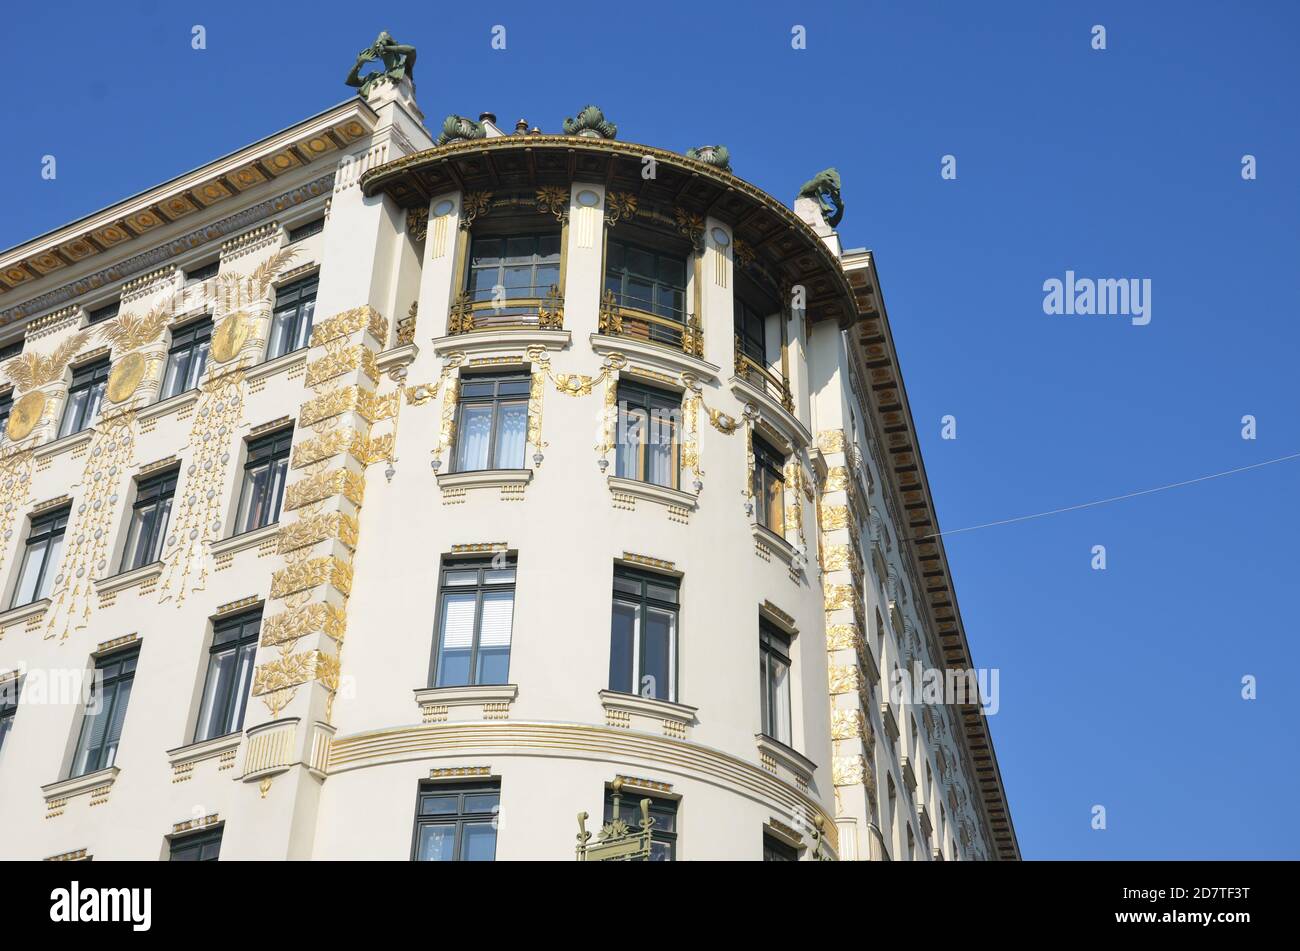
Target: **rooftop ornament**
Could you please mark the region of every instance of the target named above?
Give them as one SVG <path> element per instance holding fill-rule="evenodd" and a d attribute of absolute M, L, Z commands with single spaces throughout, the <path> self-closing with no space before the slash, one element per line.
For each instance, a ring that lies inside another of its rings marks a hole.
<path fill-rule="evenodd" d="M 406 79 L 413 81 L 413 69 L 416 59 L 416 50 L 414 46 L 398 44 L 387 31 L 381 31 L 374 43 L 360 52 L 345 81 L 348 86 L 359 88 L 362 98 L 368 98 L 370 91 L 379 83 L 390 82 L 395 85 Z M 363 77 L 360 72 L 367 64 L 376 61 L 382 62 L 383 69 L 372 72 Z"/>
<path fill-rule="evenodd" d="M 685 154 L 689 158 L 695 159 L 710 165 L 724 172 L 731 173 L 730 156 L 729 151 L 725 145 L 705 145 L 697 148 L 688 149 Z"/>
<path fill-rule="evenodd" d="M 442 126 L 442 130 L 437 139 L 435 145 L 440 146 L 459 141 L 482 139 L 486 137 L 486 129 L 483 123 L 461 116 L 453 115 L 446 116 Z"/>
<path fill-rule="evenodd" d="M 576 118 L 566 118 L 563 123 L 563 130 L 566 135 L 575 135 L 594 138 L 615 139 L 617 135 L 617 126 L 606 120 L 601 109 L 594 105 L 587 105 L 581 110 Z"/>
<path fill-rule="evenodd" d="M 829 168 L 820 172 L 802 186 L 797 196 L 814 199 L 818 202 L 824 221 L 832 228 L 836 227 L 842 219 L 844 211 L 844 205 L 841 195 L 841 178 L 836 168 Z"/>

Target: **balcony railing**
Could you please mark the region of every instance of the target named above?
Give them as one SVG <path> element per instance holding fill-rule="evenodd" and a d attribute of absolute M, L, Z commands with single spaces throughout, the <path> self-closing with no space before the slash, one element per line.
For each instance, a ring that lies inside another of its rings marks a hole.
<path fill-rule="evenodd" d="M 553 330 L 563 329 L 563 299 L 556 284 L 548 287 L 522 287 L 508 288 L 504 297 L 489 291 L 466 291 L 453 300 L 448 319 L 448 334 L 453 335 L 477 331 L 518 328 L 533 328 Z"/>
<path fill-rule="evenodd" d="M 698 317 L 686 314 L 676 317 L 664 316 L 641 309 L 635 305 L 640 302 L 627 297 L 622 299 L 611 290 L 606 290 L 602 299 L 599 315 L 598 329 L 600 334 L 638 339 L 676 349 L 693 356 L 703 357 L 703 333 Z"/>
<path fill-rule="evenodd" d="M 794 402 L 788 382 L 780 375 L 746 351 L 742 338 L 738 334 L 735 338 L 735 365 L 736 375 L 750 383 L 781 403 L 788 412 L 794 413 Z"/>

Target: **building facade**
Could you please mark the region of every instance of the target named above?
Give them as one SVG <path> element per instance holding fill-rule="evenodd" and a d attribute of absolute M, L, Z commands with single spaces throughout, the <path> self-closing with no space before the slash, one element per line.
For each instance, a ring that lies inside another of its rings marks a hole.
<path fill-rule="evenodd" d="M 0 255 L 0 424 L 0 839 L 7 859 L 554 859 L 608 855 L 620 818 L 637 833 L 645 805 L 652 859 L 987 859 L 1019 857 L 995 757 L 979 703 L 929 703 L 888 689 L 892 670 L 973 668 L 933 509 L 871 254 L 840 250 L 838 176 L 818 176 L 791 209 L 732 174 L 721 146 L 681 154 L 629 143 L 591 106 L 555 134 L 450 116 L 436 137 L 427 130 L 409 79 L 398 75 L 299 125 Z"/>

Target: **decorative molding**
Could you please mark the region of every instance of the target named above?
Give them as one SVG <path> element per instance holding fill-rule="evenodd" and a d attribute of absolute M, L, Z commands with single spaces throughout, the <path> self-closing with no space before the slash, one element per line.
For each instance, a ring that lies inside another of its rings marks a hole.
<path fill-rule="evenodd" d="M 504 685 L 481 685 L 450 687 L 418 688 L 413 692 L 424 723 L 446 722 L 450 719 L 461 720 L 483 719 L 488 720 L 508 720 L 510 707 L 518 696 L 518 685 L 508 684 Z M 461 715 L 452 716 L 453 709 Z"/>

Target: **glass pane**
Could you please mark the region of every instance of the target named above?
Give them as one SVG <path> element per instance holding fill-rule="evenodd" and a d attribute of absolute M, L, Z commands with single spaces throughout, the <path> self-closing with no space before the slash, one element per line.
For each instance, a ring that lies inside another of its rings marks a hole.
<path fill-rule="evenodd" d="M 172 353 L 169 357 L 166 372 L 160 398 L 164 399 L 175 395 L 182 391 L 190 352 L 186 351 Z"/>
<path fill-rule="evenodd" d="M 290 343 L 288 335 L 292 329 L 292 322 L 296 307 L 280 308 L 274 313 L 267 354 L 267 359 L 274 359 L 288 352 Z"/>
<path fill-rule="evenodd" d="M 492 238 L 478 238 L 473 241 L 472 262 L 474 266 L 480 266 L 488 264 L 496 265 L 503 254 L 503 240 Z"/>
<path fill-rule="evenodd" d="M 627 248 L 626 264 L 627 270 L 633 275 L 653 280 L 656 274 L 655 257 L 650 253 L 634 248 Z"/>
<path fill-rule="evenodd" d="M 492 407 L 463 405 L 461 411 L 461 423 L 457 438 L 457 456 L 456 471 L 474 471 L 488 468 L 489 446 L 492 418 Z"/>
<path fill-rule="evenodd" d="M 49 540 L 44 562 L 44 569 L 38 589 L 34 593 L 33 600 L 43 599 L 51 594 L 59 570 L 64 542 L 64 534 L 60 534 Z"/>
<path fill-rule="evenodd" d="M 619 692 L 628 693 L 636 692 L 633 688 L 635 645 L 638 610 L 636 606 L 625 602 L 614 601 L 612 614 L 609 689 Z"/>
<path fill-rule="evenodd" d="M 642 651 L 643 665 L 638 692 L 641 696 L 669 700 L 673 700 L 673 685 L 672 681 L 675 622 L 675 614 L 653 608 L 646 608 L 645 641 Z"/>
<path fill-rule="evenodd" d="M 468 570 L 448 570 L 444 576 L 444 585 L 449 586 L 472 585 L 476 584 L 478 579 L 478 569 L 470 569 Z"/>
<path fill-rule="evenodd" d="M 644 479 L 640 464 L 641 454 L 641 445 L 647 430 L 647 415 L 645 410 L 623 405 L 620 414 L 617 438 L 616 461 L 616 476 L 631 479 Z"/>
<path fill-rule="evenodd" d="M 420 814 L 426 816 L 451 815 L 457 814 L 459 797 L 455 795 L 430 795 L 421 797 Z"/>
<path fill-rule="evenodd" d="M 784 533 L 784 486 L 783 481 L 770 474 L 767 478 L 767 499 L 766 503 L 767 517 L 767 526 L 779 535 Z"/>
<path fill-rule="evenodd" d="M 658 277 L 660 282 L 680 289 L 685 287 L 685 266 L 683 261 L 670 257 L 659 257 L 658 262 Z"/>
<path fill-rule="evenodd" d="M 559 268 L 558 264 L 539 264 L 535 270 L 534 285 L 537 289 L 534 296 L 545 297 L 553 285 L 558 286 L 559 280 Z"/>
<path fill-rule="evenodd" d="M 497 385 L 497 391 L 498 395 L 503 397 L 514 396 L 528 396 L 531 383 L 526 379 L 519 380 L 501 380 Z"/>
<path fill-rule="evenodd" d="M 303 301 L 298 317 L 298 332 L 295 342 L 295 349 L 299 349 L 307 346 L 309 341 L 312 328 L 315 303 L 314 299 Z"/>
<path fill-rule="evenodd" d="M 79 391 L 70 391 L 59 432 L 60 437 L 66 436 L 79 431 L 82 427 L 81 423 L 88 395 L 84 389 Z"/>
<path fill-rule="evenodd" d="M 671 414 L 656 410 L 650 419 L 648 444 L 649 448 L 649 469 L 647 481 L 662 486 L 675 487 L 677 480 L 675 446 L 675 422 Z"/>
<path fill-rule="evenodd" d="M 105 747 L 100 768 L 106 768 L 113 765 L 120 740 L 132 687 L 132 680 L 126 680 L 117 685 L 117 695 L 113 704 L 112 717 L 105 740 Z"/>
<path fill-rule="evenodd" d="M 628 306 L 639 309 L 649 311 L 653 311 L 654 293 L 654 285 L 648 281 L 634 277 L 629 277 L 626 283 L 624 301 Z"/>
<path fill-rule="evenodd" d="M 493 823 L 488 822 L 468 823 L 463 824 L 462 836 L 461 861 L 493 861 L 495 857 L 496 831 Z"/>
<path fill-rule="evenodd" d="M 230 712 L 227 717 L 226 732 L 232 733 L 242 729 L 248 699 L 254 672 L 257 643 L 253 642 L 244 645 L 240 648 L 238 670 L 230 703 Z"/>
<path fill-rule="evenodd" d="M 498 469 L 524 469 L 525 442 L 527 431 L 527 405 L 522 403 L 500 405 L 499 410 L 494 467 Z"/>
<path fill-rule="evenodd" d="M 771 736 L 780 742 L 789 745 L 791 741 L 791 721 L 789 667 L 775 658 L 770 658 L 769 666 L 772 685 Z"/>
<path fill-rule="evenodd" d="M 494 584 L 513 583 L 515 580 L 515 568 L 508 568 L 506 569 L 489 569 L 484 571 L 484 584 Z"/>
<path fill-rule="evenodd" d="M 484 301 L 491 300 L 494 295 L 494 289 L 498 282 L 499 274 L 499 268 L 494 265 L 489 268 L 476 268 L 472 270 L 469 289 L 474 301 Z"/>
<path fill-rule="evenodd" d="M 513 591 L 484 592 L 481 615 L 476 677 L 475 682 L 481 684 L 504 684 L 508 682 L 509 659 L 513 610 Z"/>
<path fill-rule="evenodd" d="M 493 813 L 498 809 L 499 799 L 499 793 L 485 793 L 481 794 L 465 795 L 464 813 L 469 814 Z"/>
<path fill-rule="evenodd" d="M 678 592 L 676 588 L 652 583 L 648 583 L 646 593 L 648 598 L 676 604 Z"/>
<path fill-rule="evenodd" d="M 244 488 L 241 499 L 241 510 L 238 520 L 239 532 L 245 532 L 261 527 L 270 475 L 269 466 L 261 466 L 246 471 Z"/>
<path fill-rule="evenodd" d="M 469 684 L 470 662 L 476 601 L 476 595 L 470 591 L 444 594 L 439 628 L 441 633 L 436 686 L 457 686 Z"/>
<path fill-rule="evenodd" d="M 453 861 L 454 854 L 455 827 L 450 825 L 422 825 L 419 830 L 419 836 L 416 854 L 416 861 Z"/>
<path fill-rule="evenodd" d="M 196 347 L 193 359 L 191 361 L 185 384 L 186 390 L 197 388 L 200 379 L 206 368 L 210 349 L 210 342 L 205 340 Z"/>
<path fill-rule="evenodd" d="M 144 554 L 145 559 L 141 564 L 148 564 L 161 559 L 163 544 L 168 527 L 172 505 L 172 497 L 168 495 L 162 499 L 158 505 L 157 515 L 150 544 Z"/>
<path fill-rule="evenodd" d="M 210 657 L 204 692 L 196 728 L 195 743 L 225 734 L 225 709 L 232 684 L 236 659 L 236 651 L 230 650 L 221 652 Z"/>
<path fill-rule="evenodd" d="M 15 590 L 13 606 L 18 606 L 29 603 L 37 599 L 37 587 L 46 549 L 48 542 L 43 541 L 33 545 L 29 545 L 26 549 L 19 582 Z"/>

